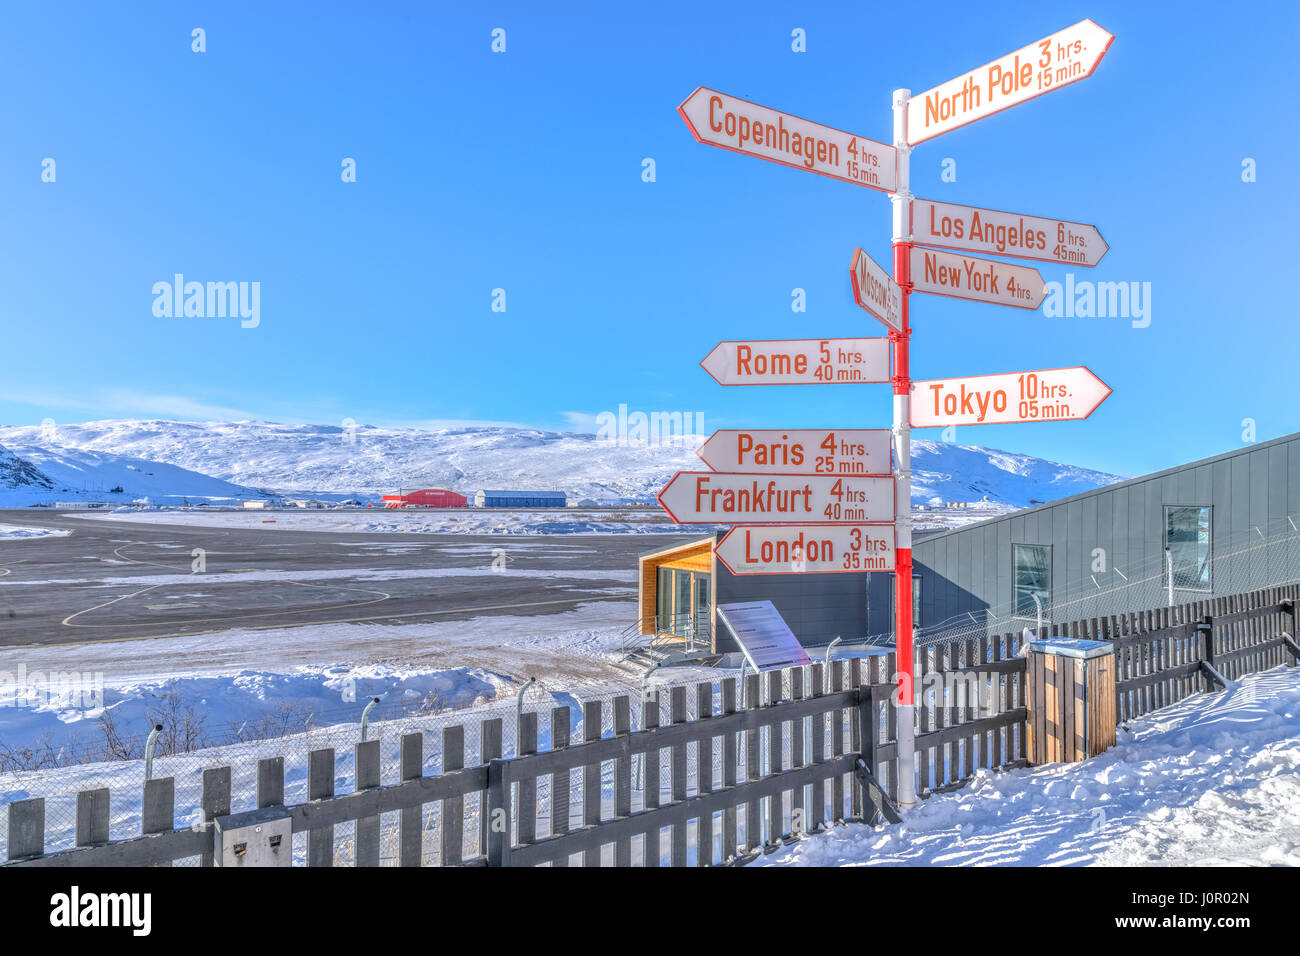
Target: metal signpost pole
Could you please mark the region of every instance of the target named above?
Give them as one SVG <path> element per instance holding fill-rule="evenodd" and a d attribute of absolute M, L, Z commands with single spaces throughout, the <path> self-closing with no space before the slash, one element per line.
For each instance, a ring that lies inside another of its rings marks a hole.
<path fill-rule="evenodd" d="M 914 806 L 916 798 L 914 737 L 914 653 L 913 649 L 910 430 L 909 301 L 911 289 L 910 264 L 912 245 L 910 173 L 910 147 L 908 143 L 907 108 L 910 90 L 900 89 L 893 93 L 893 129 L 897 160 L 896 192 L 890 194 L 893 216 L 892 246 L 894 255 L 893 276 L 901 291 L 901 330 L 888 333 L 894 344 L 893 406 L 894 466 L 896 485 L 896 556 L 895 560 L 896 658 L 899 689 L 897 731 L 898 765 L 898 805 L 903 808 Z"/>

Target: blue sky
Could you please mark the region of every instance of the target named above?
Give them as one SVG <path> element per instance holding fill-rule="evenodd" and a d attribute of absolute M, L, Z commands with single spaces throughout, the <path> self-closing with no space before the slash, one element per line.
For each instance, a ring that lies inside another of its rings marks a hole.
<path fill-rule="evenodd" d="M 855 245 L 888 263 L 890 206 L 884 194 L 696 144 L 674 108 L 699 84 L 881 140 L 889 139 L 891 89 L 923 90 L 1089 16 L 1117 37 L 1093 77 L 916 147 L 912 191 L 926 198 L 1097 223 L 1112 251 L 1075 279 L 1151 282 L 1151 326 L 1137 330 L 1124 318 L 1066 319 L 918 294 L 913 299 L 913 373 L 919 379 L 1087 364 L 1115 390 L 1089 421 L 959 429 L 957 439 L 1133 475 L 1239 446 L 1244 418 L 1255 419 L 1259 440 L 1300 430 L 1292 257 L 1298 199 L 1292 69 L 1300 22 L 1295 4 L 1089 2 L 902 5 L 909 20 L 891 22 L 886 3 L 82 4 L 10 7 L 0 40 L 3 323 L 0 420 L 11 424 L 121 417 L 231 418 L 388 424 L 475 420 L 569 429 L 611 409 L 700 411 L 708 427 L 888 426 L 892 410 L 888 386 L 719 388 L 696 364 L 721 339 L 875 335 L 883 329 L 853 304 L 847 266 Z M 260 326 L 244 329 L 236 318 L 156 318 L 152 286 L 178 272 L 193 280 L 260 282 Z M 356 159 L 357 183 L 340 181 L 343 158 Z M 191 52 L 192 28 L 205 29 L 207 53 Z M 793 288 L 806 289 L 807 312 L 790 311 Z M 491 312 L 493 288 L 506 289 L 506 312 Z M 791 52 L 793 29 L 806 31 L 807 53 Z M 641 181 L 643 158 L 656 160 L 657 182 Z M 1244 158 L 1256 160 L 1257 182 L 1241 182 Z M 1067 267 L 1042 264 L 1044 279 L 1063 281 Z M 957 182 L 941 182 L 943 160 L 956 160 Z M 44 158 L 56 160 L 56 182 L 40 181 Z M 496 27 L 506 30 L 506 53 L 489 49 Z"/>

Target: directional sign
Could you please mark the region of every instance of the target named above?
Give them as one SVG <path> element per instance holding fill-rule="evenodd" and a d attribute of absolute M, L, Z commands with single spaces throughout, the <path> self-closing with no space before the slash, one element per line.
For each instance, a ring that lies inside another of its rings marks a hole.
<path fill-rule="evenodd" d="M 1096 265 L 1110 248 L 1094 225 L 919 199 L 912 202 L 912 232 L 916 243 L 928 246 L 1091 267 Z"/>
<path fill-rule="evenodd" d="M 908 141 L 914 145 L 1043 94 L 1090 76 L 1113 40 L 1113 36 L 1088 18 L 1074 25 L 920 94 L 910 97 L 907 104 Z"/>
<path fill-rule="evenodd" d="M 1034 268 L 913 246 L 911 257 L 911 280 L 916 291 L 1033 310 L 1038 308 L 1046 294 L 1046 287 L 1041 275 Z"/>
<path fill-rule="evenodd" d="M 699 86 L 678 108 L 697 141 L 852 183 L 890 192 L 894 191 L 896 182 L 896 151 L 894 147 Z"/>
<path fill-rule="evenodd" d="M 719 383 L 725 385 L 852 384 L 889 382 L 890 378 L 888 338 L 849 338 L 845 339 L 824 339 L 737 341 L 722 342 L 699 364 Z"/>
<path fill-rule="evenodd" d="M 854 250 L 850 273 L 855 302 L 862 308 L 888 327 L 897 331 L 902 331 L 901 308 L 901 290 L 888 273 L 859 248 Z"/>
<path fill-rule="evenodd" d="M 911 424 L 915 428 L 1086 419 L 1113 391 L 1085 366 L 916 382 L 912 383 Z"/>
<path fill-rule="evenodd" d="M 737 527 L 730 530 L 715 546 L 716 555 L 733 574 L 765 574 L 893 571 L 895 567 L 895 533 L 893 524 L 880 525 L 817 525 L 750 527 Z"/>
<path fill-rule="evenodd" d="M 701 472 L 678 472 L 660 492 L 657 500 L 677 524 L 863 523 L 892 522 L 895 517 L 894 478 L 878 476 L 841 477 L 784 475 L 758 476 L 747 474 Z"/>
<path fill-rule="evenodd" d="M 787 429 L 783 430 L 718 430 L 696 450 L 698 455 L 713 471 L 759 474 L 890 475 L 892 471 L 892 432 L 886 429 Z"/>
<path fill-rule="evenodd" d="M 811 663 L 804 649 L 772 603 L 772 601 L 721 604 L 717 606 L 718 614 L 738 642 L 747 661 L 758 672 L 787 667 L 807 665 Z"/>

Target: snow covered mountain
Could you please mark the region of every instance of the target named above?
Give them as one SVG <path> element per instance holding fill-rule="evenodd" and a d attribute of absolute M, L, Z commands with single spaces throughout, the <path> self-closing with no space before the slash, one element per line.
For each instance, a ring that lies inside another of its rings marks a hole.
<path fill-rule="evenodd" d="M 150 503 L 173 505 L 203 501 L 231 501 L 260 496 L 261 492 L 166 463 L 105 452 L 72 447 L 29 445 L 19 442 L 10 447 L 0 445 L 0 507 L 16 507 L 60 501 L 103 501 L 127 503 L 146 498 Z"/>
<path fill-rule="evenodd" d="M 435 429 L 285 425 L 262 422 L 182 422 L 166 420 L 110 420 L 54 426 L 0 426 L 0 444 L 44 473 L 59 487 L 82 488 L 88 481 L 105 490 L 120 485 L 132 496 L 169 494 L 194 497 L 254 496 L 260 488 L 284 493 L 377 495 L 422 487 L 443 487 L 465 492 L 491 487 L 557 489 L 579 497 L 651 499 L 676 470 L 702 470 L 693 439 L 656 445 L 617 443 L 587 434 L 492 426 Z M 989 500 L 1013 507 L 1060 498 L 1118 480 L 1119 476 L 1002 451 L 916 439 L 913 443 L 914 502 Z M 0 470 L 0 503 L 7 500 Z"/>

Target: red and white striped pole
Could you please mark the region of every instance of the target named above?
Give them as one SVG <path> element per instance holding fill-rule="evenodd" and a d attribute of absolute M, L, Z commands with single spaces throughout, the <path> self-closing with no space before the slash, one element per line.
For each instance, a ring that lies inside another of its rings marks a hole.
<path fill-rule="evenodd" d="M 911 90 L 901 89 L 893 92 L 893 127 L 897 161 L 896 191 L 890 195 L 893 217 L 892 245 L 893 253 L 893 278 L 901 290 L 901 330 L 889 332 L 894 348 L 893 402 L 894 470 L 896 482 L 896 515 L 895 628 L 899 697 L 897 703 L 898 804 L 902 807 L 914 806 L 916 799 L 914 726 L 914 681 L 910 440 L 910 392 L 909 341 L 911 333 L 909 320 L 910 262 L 912 246 L 910 172 L 910 149 L 907 132 L 907 104 Z"/>

